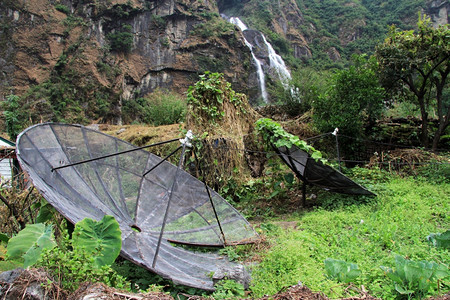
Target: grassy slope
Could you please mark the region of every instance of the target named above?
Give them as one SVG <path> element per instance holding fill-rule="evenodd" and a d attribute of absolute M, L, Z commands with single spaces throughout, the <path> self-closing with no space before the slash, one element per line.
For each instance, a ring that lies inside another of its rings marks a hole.
<path fill-rule="evenodd" d="M 426 236 L 431 233 L 444 231 L 450 228 L 449 201 L 450 197 L 450 184 L 444 183 L 437 185 L 426 181 L 409 178 L 395 178 L 387 182 L 376 185 L 378 197 L 368 204 L 344 206 L 331 210 L 317 209 L 297 218 L 298 224 L 297 229 L 285 230 L 279 229 L 274 232 L 269 232 L 269 241 L 273 247 L 265 254 L 262 263 L 254 270 L 252 290 L 255 296 L 276 293 L 284 287 L 301 282 L 315 291 L 322 291 L 332 298 L 350 296 L 343 291 L 349 286 L 327 278 L 323 262 L 327 257 L 356 263 L 363 272 L 354 284 L 359 287 L 363 285 L 374 296 L 385 299 L 394 298 L 396 294 L 391 281 L 384 276 L 380 266 L 394 267 L 394 255 L 399 254 L 414 260 L 425 260 L 448 264 L 450 260 L 449 250 L 435 249 L 427 243 Z M 328 195 L 336 201 L 341 201 L 340 196 Z"/>

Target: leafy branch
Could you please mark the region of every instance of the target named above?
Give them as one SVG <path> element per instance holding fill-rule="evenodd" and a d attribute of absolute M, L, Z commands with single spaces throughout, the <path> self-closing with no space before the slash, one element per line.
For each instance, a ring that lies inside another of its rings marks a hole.
<path fill-rule="evenodd" d="M 298 137 L 291 134 L 285 131 L 280 124 L 268 118 L 260 118 L 256 123 L 256 129 L 262 136 L 264 141 L 275 146 L 276 148 L 283 147 L 290 148 L 294 145 L 300 149 L 308 153 L 312 158 L 325 164 L 327 164 L 327 160 L 323 158 L 322 153 L 306 142 Z"/>

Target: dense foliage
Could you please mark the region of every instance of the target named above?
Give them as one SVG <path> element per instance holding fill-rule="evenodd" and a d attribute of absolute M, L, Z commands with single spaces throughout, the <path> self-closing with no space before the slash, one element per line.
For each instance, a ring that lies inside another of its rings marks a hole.
<path fill-rule="evenodd" d="M 263 32 L 279 54 L 285 58 L 291 67 L 305 63 L 317 69 L 342 68 L 353 54 L 365 53 L 369 55 L 373 53 L 377 44 L 383 41 L 388 31 L 388 26 L 394 25 L 403 30 L 411 29 L 415 24 L 417 13 L 426 9 L 429 1 L 425 0 L 406 1 L 408 0 L 396 1 L 391 0 L 363 1 L 331 0 L 297 0 L 296 2 L 304 20 L 299 26 L 300 33 L 305 36 L 312 54 L 312 59 L 302 61 L 293 58 L 292 47 L 286 38 L 274 32 L 272 20 L 279 18 L 284 3 L 270 1 L 252 0 L 246 2 L 236 1 L 219 1 L 219 5 L 224 9 L 226 13 L 241 16 L 250 27 Z M 326 52 L 333 47 L 340 53 L 342 60 L 338 61 L 332 61 Z"/>
<path fill-rule="evenodd" d="M 376 68 L 376 64 L 373 59 L 368 60 L 363 56 L 353 56 L 353 64 L 349 68 L 337 71 L 331 79 L 329 83 L 329 87 L 327 91 L 319 96 L 313 103 L 313 117 L 315 126 L 322 132 L 331 132 L 338 127 L 339 133 L 356 138 L 362 137 L 365 128 L 372 127 L 380 116 L 383 108 L 384 96 L 384 90 L 379 83 L 375 72 Z M 343 150 L 349 153 L 354 150 L 355 143 L 346 143 Z"/>
<path fill-rule="evenodd" d="M 312 23 L 316 28 L 315 32 L 305 26 L 305 29 L 312 42 L 311 46 L 314 58 L 312 63 L 317 66 L 322 62 L 328 60 L 323 54 L 331 47 L 335 47 L 341 54 L 344 59 L 349 59 L 353 53 L 363 53 L 372 54 L 376 45 L 383 40 L 387 32 L 388 25 L 396 24 L 400 29 L 409 29 L 414 24 L 417 12 L 426 6 L 426 0 L 406 1 L 357 1 L 333 0 L 318 1 L 316 0 L 298 0 L 297 2 L 301 11 L 305 14 L 305 20 Z M 357 33 L 356 39 L 342 43 L 342 39 L 347 37 L 342 35 L 347 30 L 353 30 Z"/>
<path fill-rule="evenodd" d="M 123 101 L 122 118 L 125 123 L 142 123 L 156 126 L 173 124 L 183 122 L 186 114 L 186 101 L 177 93 L 165 90 L 158 89 L 144 97 Z"/>
<path fill-rule="evenodd" d="M 131 25 L 123 24 L 120 30 L 108 34 L 107 37 L 110 43 L 111 50 L 113 51 L 122 52 L 126 53 L 131 51 L 133 44 L 133 40 L 132 27 Z"/>
<path fill-rule="evenodd" d="M 449 85 L 447 78 L 450 73 L 450 28 L 448 24 L 434 28 L 429 17 L 424 16 L 419 19 L 417 31 L 400 31 L 395 26 L 391 26 L 387 40 L 376 48 L 376 57 L 380 66 L 379 73 L 384 85 L 394 93 L 401 94 L 405 88 L 413 95 L 413 100 L 420 108 L 422 118 L 421 141 L 423 146 L 428 147 L 429 143 L 428 120 L 431 108 L 437 112 L 439 123 L 438 129 L 434 132 L 433 149 L 437 148 L 440 138 L 450 123 L 450 102 L 447 98 Z"/>

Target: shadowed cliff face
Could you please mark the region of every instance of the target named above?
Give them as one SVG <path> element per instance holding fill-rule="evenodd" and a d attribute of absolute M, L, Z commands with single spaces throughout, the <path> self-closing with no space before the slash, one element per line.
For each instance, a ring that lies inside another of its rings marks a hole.
<path fill-rule="evenodd" d="M 168 88 L 183 94 L 198 79 L 198 74 L 208 70 L 223 73 L 237 91 L 246 93 L 257 83 L 250 80 L 249 75 L 254 71 L 249 50 L 244 44 L 242 35 L 236 28 L 219 17 L 215 1 L 165 0 L 161 1 L 127 0 L 64 0 L 58 3 L 50 0 L 4 0 L 0 5 L 0 75 L 2 79 L 0 90 L 2 98 L 11 92 L 24 96 L 25 108 L 29 110 L 31 122 L 63 120 L 74 122 L 87 122 L 94 120 L 116 123 L 121 123 L 121 109 L 125 102 L 143 96 L 157 88 Z"/>

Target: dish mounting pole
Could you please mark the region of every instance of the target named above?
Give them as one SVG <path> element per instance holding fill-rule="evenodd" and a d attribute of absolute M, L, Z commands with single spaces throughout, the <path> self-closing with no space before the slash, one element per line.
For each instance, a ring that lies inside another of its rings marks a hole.
<path fill-rule="evenodd" d="M 191 141 L 193 137 L 192 131 L 189 130 L 186 135 L 184 139 L 179 139 L 182 145 L 182 149 L 179 162 L 178 167 L 175 173 L 173 182 L 171 188 L 169 192 L 169 197 L 167 205 L 165 212 L 161 229 L 159 236 L 157 245 L 154 258 L 152 264 L 152 268 L 155 268 L 164 232 L 170 206 L 174 189 L 176 184 L 177 178 L 179 172 L 182 168 L 186 149 L 186 147 L 192 147 Z"/>

